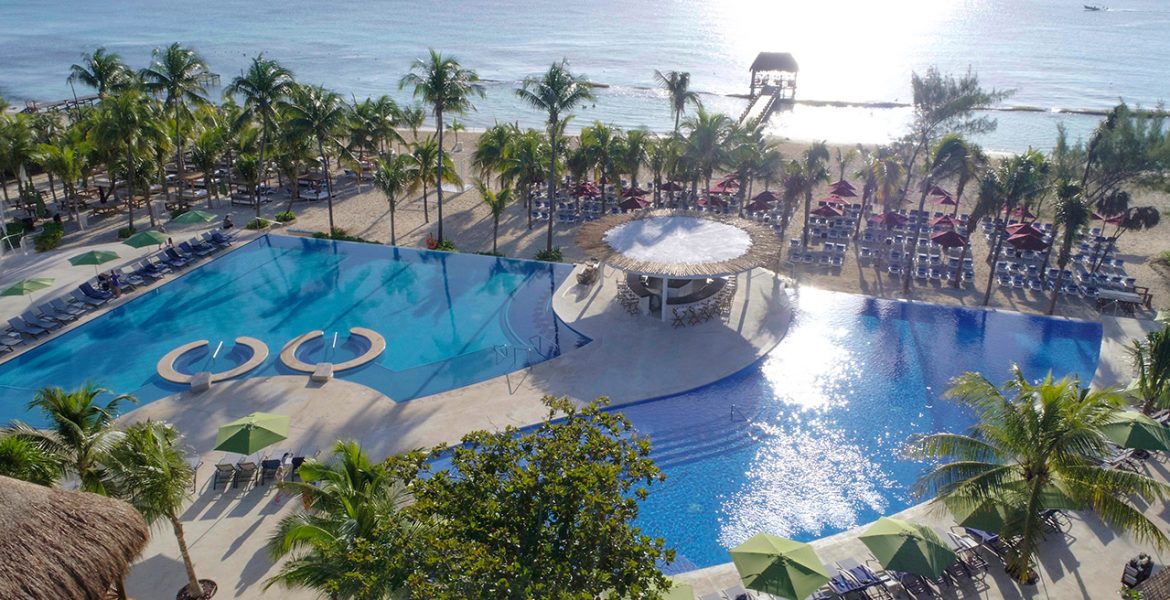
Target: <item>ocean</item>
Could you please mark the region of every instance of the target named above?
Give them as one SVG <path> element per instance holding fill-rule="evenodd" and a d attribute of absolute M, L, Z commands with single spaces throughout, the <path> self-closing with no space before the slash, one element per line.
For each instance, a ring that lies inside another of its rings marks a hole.
<path fill-rule="evenodd" d="M 951 74 L 974 70 L 985 87 L 1016 90 L 1004 107 L 1034 107 L 1038 112 L 996 111 L 998 130 L 977 140 L 993 152 L 1051 148 L 1060 122 L 1076 137 L 1086 137 L 1101 117 L 1060 112 L 1066 110 L 1104 110 L 1121 100 L 1151 108 L 1170 95 L 1170 7 L 1166 0 L 1122 0 L 1102 11 L 1085 11 L 1080 0 L 803 0 L 633 1 L 485 0 L 282 2 L 139 0 L 5 0 L 0 3 L 0 93 L 16 106 L 27 100 L 51 101 L 71 97 L 67 69 L 85 52 L 104 44 L 136 68 L 148 63 L 151 49 L 178 41 L 197 49 L 226 84 L 260 51 L 292 68 L 301 82 L 320 83 L 355 98 L 387 93 L 404 102 L 410 93 L 397 87 L 402 75 L 430 46 L 457 57 L 486 81 L 487 95 L 461 120 L 471 129 L 506 121 L 540 127 L 544 116 L 522 105 L 512 92 L 524 77 L 538 74 L 554 61 L 567 58 L 573 69 L 608 87 L 597 89 L 596 101 L 578 111 L 573 129 L 598 120 L 619 126 L 668 131 L 673 124 L 663 93 L 654 87 L 654 69 L 689 71 L 706 107 L 738 117 L 747 101 L 727 95 L 748 92 L 748 67 L 759 51 L 791 51 L 800 64 L 797 99 L 852 103 L 848 106 L 798 106 L 772 117 L 770 131 L 795 140 L 880 143 L 902 134 L 911 115 L 908 108 L 875 108 L 867 103 L 911 101 L 910 74 L 934 65 Z"/>

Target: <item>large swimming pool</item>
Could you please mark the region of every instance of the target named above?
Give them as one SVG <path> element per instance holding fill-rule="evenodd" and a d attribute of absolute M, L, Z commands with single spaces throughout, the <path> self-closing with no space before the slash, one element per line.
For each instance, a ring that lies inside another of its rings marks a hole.
<path fill-rule="evenodd" d="M 18 417 L 40 423 L 25 407 L 37 389 L 49 385 L 72 388 L 91 380 L 118 393 L 130 393 L 143 404 L 184 389 L 158 378 L 155 365 L 164 354 L 182 343 L 206 338 L 213 349 L 222 340 L 229 349 L 237 336 L 256 337 L 268 345 L 272 356 L 249 376 L 290 374 L 276 358 L 286 341 L 315 328 L 326 332 L 326 338 L 355 326 L 371 328 L 386 337 L 387 349 L 376 362 L 337 376 L 375 388 L 398 402 L 468 385 L 551 358 L 586 341 L 554 318 L 550 302 L 553 292 L 572 270 L 569 265 L 407 249 L 268 234 L 225 256 L 188 271 L 174 281 L 146 290 L 125 304 L 0 366 L 0 425 Z M 202 363 L 203 369 L 220 370 L 231 366 Z"/>
<path fill-rule="evenodd" d="M 1010 364 L 1018 363 L 1029 378 L 1040 378 L 1051 369 L 1056 375 L 1077 374 L 1087 383 L 1096 369 L 1101 336 L 1100 324 L 873 299 L 803 288 L 799 294 L 795 319 L 784 341 L 758 363 L 729 378 L 690 393 L 620 408 L 642 433 L 650 434 L 654 456 L 668 480 L 652 493 L 640 512 L 639 524 L 652 535 L 662 536 L 678 551 L 675 572 L 729 562 L 727 550 L 760 530 L 806 541 L 866 523 L 916 503 L 907 493 L 923 466 L 899 457 L 901 445 L 912 433 L 963 430 L 973 423 L 973 415 L 953 402 L 939 399 L 951 378 L 966 371 L 984 372 L 994 381 L 1008 380 Z"/>

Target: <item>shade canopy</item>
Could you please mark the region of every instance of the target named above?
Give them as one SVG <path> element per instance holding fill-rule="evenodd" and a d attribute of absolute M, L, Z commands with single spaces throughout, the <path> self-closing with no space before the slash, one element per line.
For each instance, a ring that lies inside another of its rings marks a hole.
<path fill-rule="evenodd" d="M 289 417 L 285 415 L 257 412 L 220 427 L 217 433 L 215 450 L 246 455 L 252 454 L 272 444 L 287 438 L 289 429 Z"/>
<path fill-rule="evenodd" d="M 1161 451 L 1170 450 L 1170 429 L 1151 418 L 1139 412 L 1133 411 L 1124 411 L 1117 415 L 1115 421 L 1102 427 L 1102 433 L 1108 438 L 1122 447 L 1128 448 Z"/>
<path fill-rule="evenodd" d="M 726 202 L 716 197 L 707 197 L 703 198 L 700 198 L 697 202 L 698 205 L 703 206 L 712 206 L 721 208 L 727 206 Z"/>
<path fill-rule="evenodd" d="M 150 536 L 147 525 L 137 511 L 125 502 L 89 493 L 50 488 L 0 476 L 0 598 L 60 599 L 69 598 L 105 598 L 113 585 L 127 573 L 130 564 L 141 552 Z"/>
<path fill-rule="evenodd" d="M 70 258 L 69 261 L 72 265 L 98 265 L 115 260 L 121 257 L 116 252 L 109 251 L 91 250 Z"/>
<path fill-rule="evenodd" d="M 668 181 L 663 184 L 659 186 L 659 190 L 663 191 L 672 192 L 682 191 L 686 189 L 682 184 L 672 181 Z"/>
<path fill-rule="evenodd" d="M 753 203 L 754 202 L 762 202 L 773 203 L 779 201 L 780 197 L 776 193 L 769 190 L 760 193 L 751 199 Z"/>
<path fill-rule="evenodd" d="M 989 495 L 976 500 L 952 496 L 942 501 L 959 525 L 999 534 L 1004 530 L 1006 524 L 1023 516 L 1030 490 L 1023 480 L 1002 482 L 1002 487 L 993 495 Z M 1056 486 L 1048 485 L 1040 491 L 1039 509 L 1075 509 L 1080 507 Z"/>
<path fill-rule="evenodd" d="M 1037 251 L 1045 249 L 1050 245 L 1038 236 L 1027 234 L 1016 234 L 1011 236 L 1006 240 L 1014 247 L 1021 250 L 1028 250 Z"/>
<path fill-rule="evenodd" d="M 824 203 L 837 205 L 843 207 L 846 203 L 844 199 L 841 196 L 833 194 L 819 201 Z"/>
<path fill-rule="evenodd" d="M 710 187 L 710 192 L 714 194 L 728 194 L 732 193 L 739 188 L 739 183 L 735 180 L 724 180 Z"/>
<path fill-rule="evenodd" d="M 205 224 L 215 221 L 219 218 L 214 214 L 196 210 L 190 210 L 179 215 L 171 220 L 172 223 L 183 224 Z"/>
<path fill-rule="evenodd" d="M 1043 238 L 1044 232 L 1031 223 L 1016 223 L 1007 226 L 1005 229 L 1009 234 L 1014 235 L 1019 234 L 1032 235 Z"/>
<path fill-rule="evenodd" d="M 811 214 L 828 218 L 841 217 L 845 212 L 833 204 L 827 204 L 818 207 L 818 208 L 811 211 Z"/>
<path fill-rule="evenodd" d="M 771 264 L 779 254 L 778 238 L 769 228 L 736 216 L 665 209 L 657 209 L 607 216 L 584 224 L 578 229 L 577 242 L 587 256 L 591 256 L 628 272 L 678 279 L 724 276 Z"/>
<path fill-rule="evenodd" d="M 798 65 L 792 54 L 785 52 L 762 52 L 757 55 L 750 68 L 751 71 L 771 71 L 790 72 L 794 73 L 798 72 Z"/>
<path fill-rule="evenodd" d="M 811 545 L 764 533 L 758 533 L 730 551 L 735 566 L 747 588 L 795 600 L 806 598 L 830 580 L 822 562 L 813 549 Z"/>
<path fill-rule="evenodd" d="M 905 216 L 895 212 L 887 212 L 873 217 L 874 222 L 888 226 L 897 226 L 906 224 L 909 219 Z"/>
<path fill-rule="evenodd" d="M 49 278 L 30 278 L 16 283 L 0 292 L 0 296 L 21 296 L 30 294 L 36 291 L 50 287 L 55 279 Z"/>
<path fill-rule="evenodd" d="M 622 196 L 627 198 L 632 197 L 642 196 L 648 194 L 648 191 L 640 188 L 627 188 L 622 191 Z"/>
<path fill-rule="evenodd" d="M 148 230 L 136 233 L 123 241 L 124 244 L 136 248 L 140 248 L 150 246 L 158 246 L 164 244 L 168 239 L 167 235 L 154 230 Z"/>
<path fill-rule="evenodd" d="M 950 215 L 942 215 L 942 216 L 931 219 L 930 224 L 936 227 L 949 227 L 953 228 L 960 224 L 959 221 Z"/>
<path fill-rule="evenodd" d="M 1019 206 L 1010 213 L 1014 216 L 1025 219 L 1033 219 L 1037 217 L 1032 213 L 1024 206 Z"/>
<path fill-rule="evenodd" d="M 662 600 L 694 600 L 695 596 L 694 589 L 692 585 L 680 582 L 672 582 L 672 587 L 662 596 Z"/>
<path fill-rule="evenodd" d="M 954 551 L 929 527 L 897 519 L 882 517 L 858 537 L 870 550 L 884 568 L 936 578 L 942 575 L 946 568 L 955 563 L 958 559 Z"/>
<path fill-rule="evenodd" d="M 934 203 L 938 205 L 953 206 L 957 206 L 958 202 L 952 197 L 948 195 L 940 196 L 935 199 Z"/>
<path fill-rule="evenodd" d="M 965 247 L 968 241 L 967 238 L 952 230 L 948 230 L 934 234 L 930 237 L 932 242 L 944 248 Z"/>
<path fill-rule="evenodd" d="M 648 204 L 648 202 L 636 196 L 632 197 L 628 197 L 619 204 L 619 208 L 626 210 L 639 210 L 645 208 Z"/>
<path fill-rule="evenodd" d="M 744 207 L 745 211 L 750 212 L 765 212 L 771 210 L 772 208 L 771 204 L 765 201 L 756 200 Z"/>

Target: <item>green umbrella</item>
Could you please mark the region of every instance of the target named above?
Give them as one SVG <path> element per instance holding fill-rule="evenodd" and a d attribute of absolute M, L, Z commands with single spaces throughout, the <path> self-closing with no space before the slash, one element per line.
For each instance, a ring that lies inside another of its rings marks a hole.
<path fill-rule="evenodd" d="M 744 584 L 748 588 L 795 600 L 806 598 L 827 582 L 829 577 L 822 562 L 809 544 L 798 542 L 781 537 L 763 533 L 759 533 L 730 551 L 731 556 Z"/>
<path fill-rule="evenodd" d="M 695 600 L 694 588 L 689 584 L 678 582 L 672 582 L 672 587 L 662 596 L 662 600 Z"/>
<path fill-rule="evenodd" d="M 1121 446 L 1127 448 L 1150 450 L 1170 450 L 1170 429 L 1142 413 L 1134 411 L 1125 411 L 1118 414 L 1114 422 L 1102 426 L 1102 432 L 1107 438 Z"/>
<path fill-rule="evenodd" d="M 95 273 L 97 272 L 97 265 L 112 261 L 120 258 L 117 253 L 110 251 L 92 250 L 70 258 L 69 261 L 72 265 L 94 265 Z"/>
<path fill-rule="evenodd" d="M 51 278 L 33 278 L 22 280 L 0 292 L 0 296 L 17 296 L 30 295 L 36 291 L 50 287 L 54 280 Z M 30 306 L 32 301 L 30 296 Z"/>
<path fill-rule="evenodd" d="M 203 224 L 212 222 L 218 219 L 216 215 L 198 210 L 190 210 L 179 215 L 171 220 L 172 223 L 183 224 Z"/>
<path fill-rule="evenodd" d="M 134 248 L 141 248 L 149 246 L 159 246 L 165 243 L 169 239 L 167 235 L 154 230 L 147 230 L 135 234 L 123 241 L 123 243 Z"/>
<path fill-rule="evenodd" d="M 861 540 L 870 550 L 884 568 L 912 573 L 933 578 L 941 576 L 947 568 L 958 560 L 957 556 L 935 531 L 925 526 L 901 520 L 882 517 L 859 536 Z"/>
<path fill-rule="evenodd" d="M 287 438 L 289 426 L 289 416 L 257 412 L 220 427 L 217 434 L 215 450 L 250 455 L 265 447 Z"/>

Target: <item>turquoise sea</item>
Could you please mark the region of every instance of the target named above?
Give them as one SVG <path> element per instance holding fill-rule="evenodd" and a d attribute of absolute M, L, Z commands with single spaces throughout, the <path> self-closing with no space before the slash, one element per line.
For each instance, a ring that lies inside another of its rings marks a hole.
<path fill-rule="evenodd" d="M 800 63 L 799 99 L 854 102 L 909 102 L 909 74 L 933 64 L 948 72 L 976 71 L 985 85 L 1017 90 L 1007 105 L 1037 107 L 1043 112 L 998 112 L 999 131 L 981 140 L 988 149 L 1009 151 L 1051 146 L 1057 122 L 1064 122 L 1075 135 L 1086 135 L 1099 118 L 1059 113 L 1060 109 L 1106 109 L 1121 99 L 1149 107 L 1170 96 L 1170 5 L 1164 0 L 1119 0 L 1103 12 L 1084 11 L 1081 0 L 693 0 L 564 2 L 551 0 L 438 0 L 430 3 L 381 0 L 318 2 L 287 0 L 280 2 L 141 0 L 5 0 L 0 3 L 0 93 L 14 102 L 64 99 L 72 93 L 66 81 L 69 66 L 85 51 L 106 44 L 135 66 L 145 65 L 153 48 L 178 40 L 198 49 L 225 80 L 240 72 L 250 56 L 262 51 L 291 67 L 302 81 L 324 84 L 357 97 L 389 93 L 406 100 L 396 84 L 411 62 L 430 46 L 455 55 L 488 81 L 487 95 L 464 120 L 472 128 L 507 120 L 539 126 L 542 116 L 519 104 L 512 93 L 518 81 L 564 56 L 579 71 L 610 87 L 599 90 L 595 104 L 578 112 L 577 128 L 596 119 L 622 126 L 668 130 L 672 122 L 661 93 L 653 87 L 653 70 L 688 70 L 708 107 L 738 116 L 746 101 L 725 95 L 747 92 L 748 66 L 759 51 L 791 51 Z M 774 133 L 796 139 L 881 142 L 901 133 L 910 112 L 904 108 L 799 106 L 772 119 Z"/>

